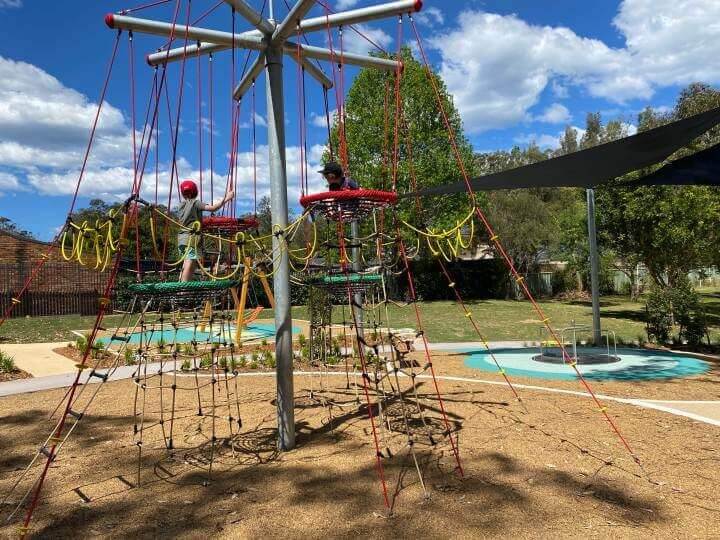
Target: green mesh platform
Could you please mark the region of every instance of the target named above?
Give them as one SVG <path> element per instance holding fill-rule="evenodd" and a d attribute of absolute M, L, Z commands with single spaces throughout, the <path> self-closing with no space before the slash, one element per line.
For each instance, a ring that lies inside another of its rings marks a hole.
<path fill-rule="evenodd" d="M 206 300 L 220 300 L 223 293 L 233 287 L 240 286 L 240 280 L 226 280 L 204 281 L 176 282 L 150 283 L 136 283 L 128 285 L 128 293 L 136 296 L 153 300 L 155 309 L 163 309 L 167 307 L 174 309 L 184 308 L 193 309 L 200 308 Z"/>
<path fill-rule="evenodd" d="M 143 295 L 171 295 L 175 293 L 210 291 L 222 291 L 230 288 L 239 286 L 240 282 L 237 280 L 224 279 L 226 280 L 202 281 L 176 282 L 148 283 L 135 283 L 128 285 L 128 290 L 133 293 Z"/>
<path fill-rule="evenodd" d="M 314 276 L 307 280 L 308 284 L 315 287 L 326 289 L 336 295 L 350 291 L 352 293 L 364 291 L 374 286 L 382 283 L 382 276 L 379 274 L 334 274 L 330 275 Z"/>
<path fill-rule="evenodd" d="M 354 284 L 357 283 L 379 283 L 382 281 L 382 277 L 378 274 L 349 274 L 347 275 L 341 274 L 335 275 L 327 275 L 320 278 L 324 284 L 340 284 L 344 285 L 348 283 Z"/>

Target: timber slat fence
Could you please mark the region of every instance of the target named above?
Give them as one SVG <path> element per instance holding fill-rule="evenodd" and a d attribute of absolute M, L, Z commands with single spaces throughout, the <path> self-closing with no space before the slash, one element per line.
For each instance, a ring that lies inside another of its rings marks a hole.
<path fill-rule="evenodd" d="M 69 263 L 52 261 L 45 264 L 27 292 L 21 297 L 21 302 L 14 307 L 11 317 L 66 315 L 70 314 L 91 315 L 97 313 L 100 297 L 106 283 L 107 273 L 100 273 Z M 12 264 L 1 263 L 0 268 L 0 313 L 4 312 L 13 302 L 21 290 L 26 279 L 33 269 L 32 263 Z"/>

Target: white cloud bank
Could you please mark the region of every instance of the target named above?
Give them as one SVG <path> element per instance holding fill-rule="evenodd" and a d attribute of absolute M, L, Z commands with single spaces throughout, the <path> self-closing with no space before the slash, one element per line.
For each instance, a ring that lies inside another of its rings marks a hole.
<path fill-rule="evenodd" d="M 82 94 L 65 86 L 56 78 L 34 65 L 0 57 L 0 194 L 30 190 L 46 196 L 69 195 L 74 193 L 97 105 Z M 129 195 L 133 182 L 131 129 L 122 112 L 106 102 L 103 106 L 91 155 L 79 191 L 82 196 L 103 198 L 109 202 L 123 200 Z M 242 152 L 238 154 L 237 187 L 239 206 L 248 208 L 252 205 L 253 183 L 253 152 Z M 287 170 L 290 202 L 299 199 L 300 147 L 287 147 Z M 257 148 L 257 184 L 258 198 L 269 194 L 268 151 L 266 145 Z M 319 169 L 324 147 L 317 145 L 308 149 L 310 189 L 317 190 L 324 186 L 324 181 L 315 171 Z M 158 193 L 160 202 L 166 202 L 170 183 L 170 163 L 160 163 Z M 215 197 L 222 195 L 227 177 L 228 164 L 218 164 L 214 173 Z M 150 201 L 155 198 L 155 172 L 147 168 L 144 179 L 142 195 Z M 180 156 L 177 165 L 180 179 L 188 178 L 199 179 L 199 171 Z M 205 194 L 209 198 L 210 170 L 203 170 Z M 256 113 L 257 126 L 267 126 L 265 118 Z"/>
<path fill-rule="evenodd" d="M 558 98 L 567 96 L 567 86 L 575 86 L 592 96 L 620 103 L 633 99 L 649 99 L 657 86 L 679 85 L 698 80 L 709 82 L 720 82 L 720 27 L 712 22 L 720 19 L 720 2 L 713 0 L 623 0 L 613 23 L 625 39 L 626 47 L 613 49 L 600 40 L 583 37 L 568 28 L 532 25 L 516 16 L 466 10 L 457 18 L 458 26 L 427 41 L 441 55 L 439 70 L 455 100 L 469 132 L 478 133 L 489 129 L 506 127 L 527 119 L 529 109 L 537 103 L 549 83 Z"/>

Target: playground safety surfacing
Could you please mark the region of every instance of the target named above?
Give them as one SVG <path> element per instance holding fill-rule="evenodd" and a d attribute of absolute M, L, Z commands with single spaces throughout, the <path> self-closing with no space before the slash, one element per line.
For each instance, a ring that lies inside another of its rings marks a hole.
<path fill-rule="evenodd" d="M 713 466 L 720 448 L 720 428 L 666 413 L 613 402 L 605 403 L 644 466 L 642 471 L 626 453 L 591 400 L 584 396 L 551 393 L 520 387 L 521 405 L 505 385 L 442 379 L 440 383 L 451 420 L 462 425 L 458 432 L 466 479 L 454 478 L 449 455 L 422 456 L 431 498 L 426 500 L 412 475 L 390 489 L 399 491 L 393 519 L 384 517 L 366 411 L 356 407 L 333 411 L 331 422 L 327 410 L 307 398 L 308 378 L 295 376 L 297 449 L 285 454 L 274 450 L 275 390 L 273 373 L 238 380 L 244 430 L 231 447 L 221 446 L 211 484 L 203 486 L 202 466 L 208 451 L 208 417 L 198 417 L 193 402 L 177 404 L 185 413 L 177 425 L 177 448 L 172 457 L 149 432 L 143 448 L 142 486 L 136 488 L 137 449 L 133 444 L 132 424 L 134 384 L 129 380 L 112 382 L 101 392 L 83 424 L 50 468 L 47 493 L 33 523 L 37 537 L 67 538 L 80 536 L 221 538 L 274 537 L 454 537 L 550 538 L 588 536 L 634 538 L 712 537 L 717 531 L 719 469 Z M 0 494 L 4 494 L 46 434 L 46 418 L 66 390 L 55 390 L 0 398 Z M 438 354 L 434 359 L 440 376 L 469 376 L 480 371 L 464 367 L 464 357 Z M 674 385 L 671 381 L 621 382 L 597 382 L 603 392 L 616 394 L 622 388 L 646 387 L 643 392 Z M 677 388 L 696 386 L 709 396 L 720 380 L 713 369 L 700 378 L 679 380 Z M 353 400 L 344 376 L 329 378 L 330 388 L 341 400 Z M 418 390 L 431 406 L 437 406 L 429 381 L 422 381 Z M 384 465 L 394 478 L 407 463 L 388 459 Z M 547 381 L 547 385 L 580 389 L 576 381 Z M 14 535 L 12 527 L 0 521 L 0 537 Z M 503 381 L 485 372 L 482 378 Z M 7 507 L 0 507 L 0 518 L 7 514 Z M 209 404 L 209 391 L 202 398 Z"/>
<path fill-rule="evenodd" d="M 577 366 L 582 375 L 588 380 L 605 381 L 645 381 L 675 379 L 701 375 L 709 371 L 711 366 L 708 362 L 688 356 L 666 352 L 625 349 L 610 350 L 610 359 L 606 362 L 602 362 L 602 357 L 607 355 L 607 348 L 578 348 L 578 354 L 581 358 Z M 498 367 L 493 359 L 493 355 L 502 369 L 509 375 L 550 380 L 571 380 L 578 378 L 573 369 L 560 361 L 556 362 L 539 361 L 540 349 L 536 348 L 513 348 L 493 349 L 492 354 L 486 350 L 470 350 L 463 351 L 467 356 L 465 363 L 467 367 L 490 372 L 498 372 Z M 589 355 L 595 361 L 586 363 L 582 362 L 582 355 Z M 573 355 L 572 348 L 567 348 L 568 354 Z"/>

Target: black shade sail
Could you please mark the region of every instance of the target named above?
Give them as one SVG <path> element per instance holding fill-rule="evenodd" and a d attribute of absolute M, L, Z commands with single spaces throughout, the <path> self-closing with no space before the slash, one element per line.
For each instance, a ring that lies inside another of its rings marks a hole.
<path fill-rule="evenodd" d="M 674 161 L 652 173 L 636 180 L 621 183 L 622 187 L 631 187 L 665 185 L 701 185 L 720 186 L 720 143 L 699 152 Z"/>
<path fill-rule="evenodd" d="M 545 187 L 575 187 L 592 188 L 636 170 L 660 163 L 677 150 L 720 123 L 720 107 L 700 114 L 617 140 L 576 152 L 514 169 L 470 179 L 471 188 L 477 191 Z M 416 193 L 421 196 L 434 196 L 466 192 L 466 182 L 458 182 L 420 190 Z M 699 166 L 702 156 L 687 165 L 677 165 L 678 173 L 685 167 L 697 166 L 694 178 L 700 178 L 702 167 L 713 168 L 718 176 L 717 147 L 713 147 L 715 163 Z M 412 192 L 403 197 L 414 196 Z M 667 169 L 671 164 L 656 172 Z M 684 157 L 680 162 L 689 159 Z"/>

